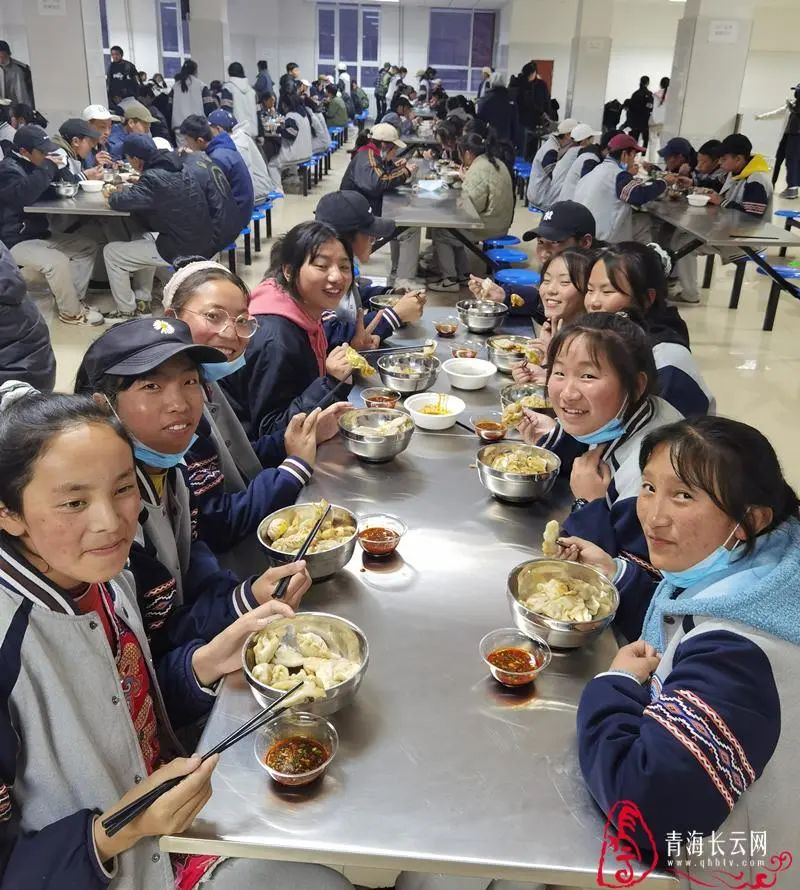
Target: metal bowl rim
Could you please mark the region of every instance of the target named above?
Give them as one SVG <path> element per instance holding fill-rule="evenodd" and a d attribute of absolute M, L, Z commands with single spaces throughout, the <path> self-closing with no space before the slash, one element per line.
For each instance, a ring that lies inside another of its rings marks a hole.
<path fill-rule="evenodd" d="M 499 442 L 489 443 L 480 448 L 476 456 L 476 461 L 479 467 L 492 477 L 500 480 L 512 482 L 517 481 L 541 481 L 548 480 L 559 473 L 561 466 L 561 459 L 557 454 L 541 446 L 515 442 L 505 443 L 508 448 L 522 448 L 531 449 L 537 452 L 542 452 L 556 461 L 556 467 L 544 473 L 530 474 L 511 473 L 494 469 L 483 460 L 483 454 L 488 447 L 498 447 Z"/>
<path fill-rule="evenodd" d="M 306 506 L 315 506 L 315 502 L 294 503 L 265 516 L 259 523 L 256 532 L 260 544 L 269 552 L 280 558 L 291 560 L 293 555 L 276 549 L 272 547 L 272 542 L 267 543 L 265 533 L 262 537 L 261 529 L 268 521 L 275 518 L 284 511 Z M 344 547 L 357 537 L 357 532 L 348 538 L 342 540 L 337 546 L 316 554 L 309 553 L 306 558 L 331 554 L 336 552 L 340 547 Z M 330 503 L 331 510 L 341 510 L 349 514 L 354 520 L 354 524 L 357 530 L 358 515 L 352 510 L 337 504 Z"/>

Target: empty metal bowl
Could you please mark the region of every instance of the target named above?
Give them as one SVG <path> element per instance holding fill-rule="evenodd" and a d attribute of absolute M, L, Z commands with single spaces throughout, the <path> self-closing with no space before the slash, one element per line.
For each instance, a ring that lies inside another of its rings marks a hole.
<path fill-rule="evenodd" d="M 414 431 L 414 422 L 406 412 L 394 409 L 382 408 L 365 408 L 349 411 L 339 419 L 339 431 L 347 450 L 363 460 L 371 462 L 384 462 L 392 459 L 408 447 Z M 401 417 L 407 421 L 397 433 L 386 435 L 378 432 L 376 428 L 381 424 Z M 374 433 L 366 433 L 365 429 L 374 429 Z"/>
<path fill-rule="evenodd" d="M 552 452 L 539 446 L 516 443 L 488 444 L 478 451 L 476 461 L 480 480 L 493 496 L 500 500 L 516 503 L 526 503 L 544 498 L 551 490 L 557 479 L 561 464 L 560 458 Z M 517 451 L 523 450 L 547 460 L 548 469 L 545 473 L 533 474 L 525 474 L 511 473 L 493 469 L 487 461 L 495 456 L 512 450 Z"/>
<path fill-rule="evenodd" d="M 301 612 L 292 618 L 280 618 L 269 624 L 268 629 L 270 633 L 278 633 L 288 624 L 293 624 L 295 633 L 313 632 L 322 637 L 330 649 L 342 656 L 360 664 L 359 670 L 353 677 L 327 690 L 326 697 L 298 705 L 297 710 L 322 716 L 333 714 L 353 701 L 367 669 L 369 658 L 369 646 L 363 631 L 354 624 L 333 614 L 318 612 Z M 284 693 L 257 680 L 252 673 L 255 662 L 253 648 L 259 631 L 249 636 L 243 647 L 242 658 L 244 676 L 256 700 L 262 707 L 266 707 Z"/>
<path fill-rule="evenodd" d="M 352 536 L 343 540 L 334 548 L 317 553 L 308 553 L 305 557 L 308 571 L 312 579 L 319 580 L 328 577 L 341 570 L 350 560 L 354 552 L 357 539 L 356 529 L 358 520 L 355 514 L 341 506 L 331 505 L 331 516 L 335 519 L 349 519 L 354 529 Z M 277 518 L 293 519 L 296 512 L 300 512 L 302 518 L 313 516 L 316 505 L 311 503 L 293 505 L 274 512 L 262 520 L 258 527 L 257 534 L 259 541 L 265 549 L 271 561 L 277 564 L 283 564 L 293 561 L 296 556 L 275 549 L 267 533 L 270 523 Z"/>
<path fill-rule="evenodd" d="M 515 567 L 508 576 L 507 593 L 512 616 L 517 627 L 526 634 L 544 639 L 550 646 L 557 648 L 575 648 L 585 645 L 598 637 L 613 620 L 619 605 L 619 594 L 614 584 L 595 568 L 570 561 L 540 558 L 524 562 Z M 612 610 L 609 615 L 586 622 L 570 621 L 559 621 L 528 609 L 520 600 L 520 590 L 532 586 L 525 595 L 529 596 L 535 583 L 539 581 L 546 582 L 552 578 L 581 580 L 597 586 L 611 594 Z"/>
<path fill-rule="evenodd" d="M 555 413 L 549 400 L 547 386 L 543 384 L 534 384 L 530 383 L 520 384 L 514 383 L 506 386 L 501 390 L 500 395 L 501 408 L 505 410 L 508 406 L 525 398 L 536 398 L 546 402 L 546 407 L 525 406 L 541 414 L 554 417 Z"/>
<path fill-rule="evenodd" d="M 75 197 L 79 191 L 79 187 L 77 183 L 67 182 L 58 182 L 54 184 L 54 188 L 59 197 L 68 198 Z"/>
<path fill-rule="evenodd" d="M 380 357 L 377 363 L 378 372 L 383 384 L 405 394 L 423 392 L 430 388 L 437 378 L 440 368 L 440 361 L 434 356 L 430 356 L 419 353 L 394 354 Z"/>
<path fill-rule="evenodd" d="M 402 295 L 397 293 L 386 293 L 381 295 L 377 295 L 370 298 L 370 304 L 374 310 L 378 310 L 388 308 L 393 308 L 400 299 Z"/>
<path fill-rule="evenodd" d="M 464 300 L 457 302 L 456 307 L 459 318 L 471 332 L 485 333 L 493 331 L 500 327 L 503 322 L 508 311 L 506 304 L 489 301 L 473 300 Z"/>
<path fill-rule="evenodd" d="M 489 361 L 496 365 L 499 371 L 510 375 L 514 366 L 527 358 L 527 351 L 533 350 L 533 338 L 515 335 L 488 337 L 487 346 Z M 498 341 L 508 341 L 515 346 L 514 350 L 502 349 L 497 346 Z"/>

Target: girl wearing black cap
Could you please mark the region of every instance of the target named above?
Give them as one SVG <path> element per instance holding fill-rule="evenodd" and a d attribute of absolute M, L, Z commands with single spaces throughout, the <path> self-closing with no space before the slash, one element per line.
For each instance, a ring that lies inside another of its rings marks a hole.
<path fill-rule="evenodd" d="M 185 459 L 190 448 L 197 442 L 197 430 L 204 410 L 203 366 L 222 363 L 226 356 L 219 350 L 193 343 L 190 328 L 178 319 L 137 319 L 117 325 L 93 343 L 85 355 L 76 378 L 76 392 L 92 395 L 115 413 L 133 441 L 137 480 L 141 501 L 141 536 L 130 552 L 130 562 L 148 637 L 157 651 L 189 638 L 210 640 L 239 617 L 271 598 L 276 578 L 269 572 L 242 582 L 233 573 L 222 569 L 207 543 L 199 538 L 198 506 L 191 493 Z M 295 606 L 300 601 L 298 595 L 286 601 Z"/>

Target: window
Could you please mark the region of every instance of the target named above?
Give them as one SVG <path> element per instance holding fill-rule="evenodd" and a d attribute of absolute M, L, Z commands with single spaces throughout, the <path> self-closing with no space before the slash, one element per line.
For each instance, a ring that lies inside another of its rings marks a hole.
<path fill-rule="evenodd" d="M 336 78 L 336 64 L 344 62 L 352 79 L 364 88 L 372 88 L 380 67 L 378 63 L 380 27 L 380 10 L 375 6 L 357 3 L 346 3 L 336 6 L 320 3 L 318 9 L 317 65 L 315 74 L 330 74 Z"/>
<path fill-rule="evenodd" d="M 110 51 L 110 42 L 108 22 L 107 4 L 107 0 L 99 0 L 99 9 L 101 29 L 101 33 L 105 67 L 106 72 L 111 62 Z"/>
<path fill-rule="evenodd" d="M 185 59 L 191 57 L 189 27 L 188 19 L 183 17 L 181 0 L 158 0 L 162 73 L 165 78 L 174 78 Z"/>
<path fill-rule="evenodd" d="M 460 9 L 432 9 L 430 13 L 428 64 L 435 68 L 445 90 L 450 91 L 467 90 L 476 91 L 481 78 L 480 68 L 492 65 L 495 35 L 495 13 Z"/>

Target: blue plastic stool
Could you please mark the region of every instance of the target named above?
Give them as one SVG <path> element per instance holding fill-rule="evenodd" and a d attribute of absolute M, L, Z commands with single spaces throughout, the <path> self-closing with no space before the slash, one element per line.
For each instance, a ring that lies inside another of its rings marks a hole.
<path fill-rule="evenodd" d="M 496 273 L 494 278 L 497 283 L 510 286 L 535 286 L 539 284 L 541 280 L 541 275 L 534 270 L 526 269 L 511 268 L 501 270 Z"/>
<path fill-rule="evenodd" d="M 787 210 L 779 210 L 774 212 L 774 216 L 781 217 L 785 219 L 784 229 L 789 233 L 794 226 L 795 221 L 800 215 L 800 210 Z M 779 256 L 784 257 L 787 255 L 788 247 L 784 246 L 779 249 Z"/>
<path fill-rule="evenodd" d="M 747 256 L 737 259 L 734 263 L 735 270 L 729 304 L 729 308 L 734 309 L 738 308 L 738 305 L 747 264 L 753 262 L 751 257 Z M 703 283 L 704 288 L 710 287 L 711 281 L 711 269 L 713 266 L 714 255 L 710 254 L 707 258 L 706 274 Z M 757 252 L 761 258 L 766 258 L 766 249 Z"/>
<path fill-rule="evenodd" d="M 254 253 L 261 253 L 261 236 L 260 221 L 266 219 L 266 213 L 262 210 L 256 207 L 251 214 L 251 221 L 254 225 Z"/>
<path fill-rule="evenodd" d="M 543 214 L 545 211 L 540 208 L 539 208 L 532 204 L 529 204 L 527 210 L 532 213 Z"/>
<path fill-rule="evenodd" d="M 228 262 L 230 271 L 235 274 L 236 272 L 236 254 L 237 246 L 235 241 L 223 249 L 221 252 L 227 252 L 228 256 Z"/>
<path fill-rule="evenodd" d="M 306 197 L 311 187 L 311 172 L 314 167 L 314 160 L 308 160 L 298 164 L 298 174 L 302 176 L 303 184 L 303 196 Z"/>
<path fill-rule="evenodd" d="M 241 230 L 240 235 L 244 237 L 244 243 L 245 265 L 247 266 L 252 265 L 251 240 L 251 230 L 249 226 L 247 226 Z"/>
<path fill-rule="evenodd" d="M 521 250 L 514 250 L 505 248 L 486 250 L 486 256 L 495 263 L 503 267 L 507 267 L 520 264 L 527 265 L 529 259 L 527 253 Z"/>
<path fill-rule="evenodd" d="M 268 193 L 267 197 L 271 202 L 278 199 L 282 199 L 286 196 L 281 192 L 276 191 L 272 191 Z"/>
<path fill-rule="evenodd" d="M 763 322 L 762 330 L 769 331 L 773 330 L 775 316 L 777 311 L 778 301 L 782 287 L 778 282 L 773 281 L 770 291 L 768 303 Z M 800 279 L 800 268 L 792 266 L 778 265 L 772 267 L 774 271 L 781 275 L 784 279 L 795 280 Z M 768 276 L 768 273 L 759 266 L 756 271 L 759 275 Z"/>
<path fill-rule="evenodd" d="M 521 239 L 513 235 L 508 235 L 500 237 L 487 239 L 483 242 L 486 249 L 497 248 L 510 247 L 521 243 Z"/>

